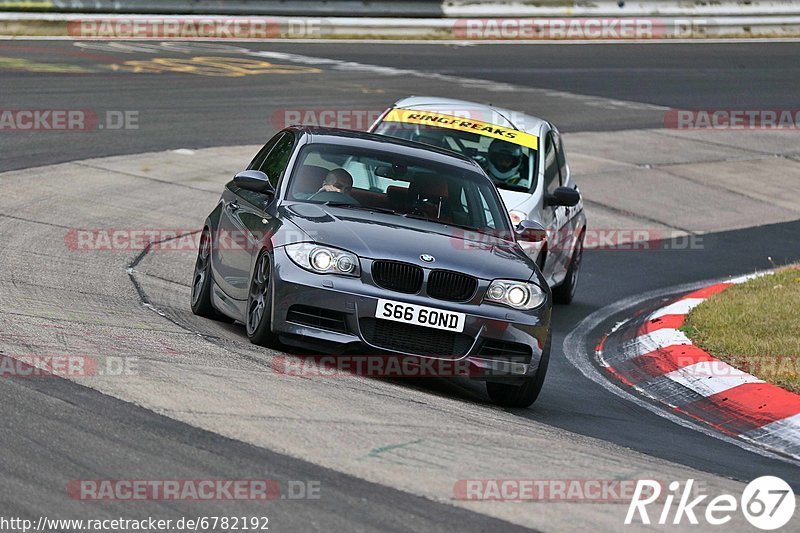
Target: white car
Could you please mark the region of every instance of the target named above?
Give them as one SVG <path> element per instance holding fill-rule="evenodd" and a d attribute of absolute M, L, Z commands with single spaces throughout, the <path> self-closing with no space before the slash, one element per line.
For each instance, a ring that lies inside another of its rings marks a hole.
<path fill-rule="evenodd" d="M 537 222 L 544 228 L 546 237 L 540 241 L 521 243 L 527 254 L 535 260 L 553 291 L 554 302 L 570 303 L 574 296 L 579 276 L 586 228 L 586 219 L 579 189 L 571 178 L 561 137 L 555 126 L 542 119 L 494 106 L 458 100 L 432 97 L 409 97 L 401 100 L 385 111 L 369 130 L 374 133 L 415 141 L 459 152 L 477 161 L 496 185 L 509 212 L 513 224 L 518 225 L 527 220 Z"/>

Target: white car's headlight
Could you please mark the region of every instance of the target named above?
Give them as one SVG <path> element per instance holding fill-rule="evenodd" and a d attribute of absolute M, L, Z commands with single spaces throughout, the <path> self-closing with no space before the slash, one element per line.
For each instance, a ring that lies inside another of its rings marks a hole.
<path fill-rule="evenodd" d="M 515 228 L 524 220 L 528 218 L 526 214 L 520 211 L 512 210 L 509 213 L 512 224 Z"/>
<path fill-rule="evenodd" d="M 487 290 L 484 301 L 491 303 L 505 305 L 517 309 L 524 309 L 528 310 L 536 308 L 543 304 L 547 297 L 546 292 L 540 287 L 533 283 L 510 280 L 494 280 Z"/>
<path fill-rule="evenodd" d="M 289 244 L 285 247 L 287 254 L 298 266 L 310 271 L 323 274 L 337 274 L 357 277 L 360 276 L 360 262 L 356 255 L 346 251 L 331 247 L 312 243 Z"/>

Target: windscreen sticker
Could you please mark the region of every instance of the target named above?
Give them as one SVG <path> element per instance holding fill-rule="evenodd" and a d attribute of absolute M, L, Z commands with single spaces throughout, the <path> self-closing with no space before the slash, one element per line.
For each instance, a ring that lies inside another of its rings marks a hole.
<path fill-rule="evenodd" d="M 395 108 L 390 111 L 382 121 L 387 122 L 394 122 L 427 125 L 475 133 L 485 136 L 500 139 L 515 144 L 528 147 L 534 150 L 538 149 L 538 137 L 521 131 L 507 128 L 493 124 L 465 118 L 461 118 L 449 115 L 422 111 Z"/>

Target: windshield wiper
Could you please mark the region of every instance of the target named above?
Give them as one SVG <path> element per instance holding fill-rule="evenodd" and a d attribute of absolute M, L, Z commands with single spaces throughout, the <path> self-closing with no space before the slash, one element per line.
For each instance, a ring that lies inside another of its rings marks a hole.
<path fill-rule="evenodd" d="M 334 202 L 330 201 L 324 203 L 324 205 L 332 207 L 350 208 L 355 209 L 365 210 L 379 212 L 388 214 L 392 214 L 399 215 L 396 211 L 388 208 L 375 207 L 358 204 L 349 203 L 345 202 Z"/>
<path fill-rule="evenodd" d="M 492 180 L 497 188 L 502 189 L 510 190 L 514 191 L 527 192 L 529 191 L 528 187 L 523 186 L 519 185 L 512 185 L 500 180 Z"/>
<path fill-rule="evenodd" d="M 439 219 L 432 218 L 422 215 L 416 215 L 412 213 L 402 215 L 407 218 L 429 221 L 442 225 L 473 231 L 480 234 L 489 236 L 499 238 L 496 234 L 476 227 L 443 221 Z"/>

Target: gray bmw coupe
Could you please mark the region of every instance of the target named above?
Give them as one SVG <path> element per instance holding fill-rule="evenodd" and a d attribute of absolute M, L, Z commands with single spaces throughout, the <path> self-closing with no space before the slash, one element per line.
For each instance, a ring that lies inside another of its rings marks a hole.
<path fill-rule="evenodd" d="M 516 239 L 533 240 L 543 238 L 543 227 L 527 220 L 514 227 L 495 187 L 478 164 L 468 157 L 414 142 L 352 131 L 292 127 L 279 132 L 260 150 L 248 168 L 227 184 L 217 205 L 205 221 L 192 283 L 191 306 L 194 313 L 209 318 L 228 317 L 243 323 L 249 340 L 262 345 L 280 342 L 307 350 L 339 354 L 359 353 L 467 363 L 473 378 L 485 380 L 490 399 L 501 405 L 523 407 L 535 402 L 544 381 L 550 350 L 551 293 L 537 266 L 523 251 Z"/>

